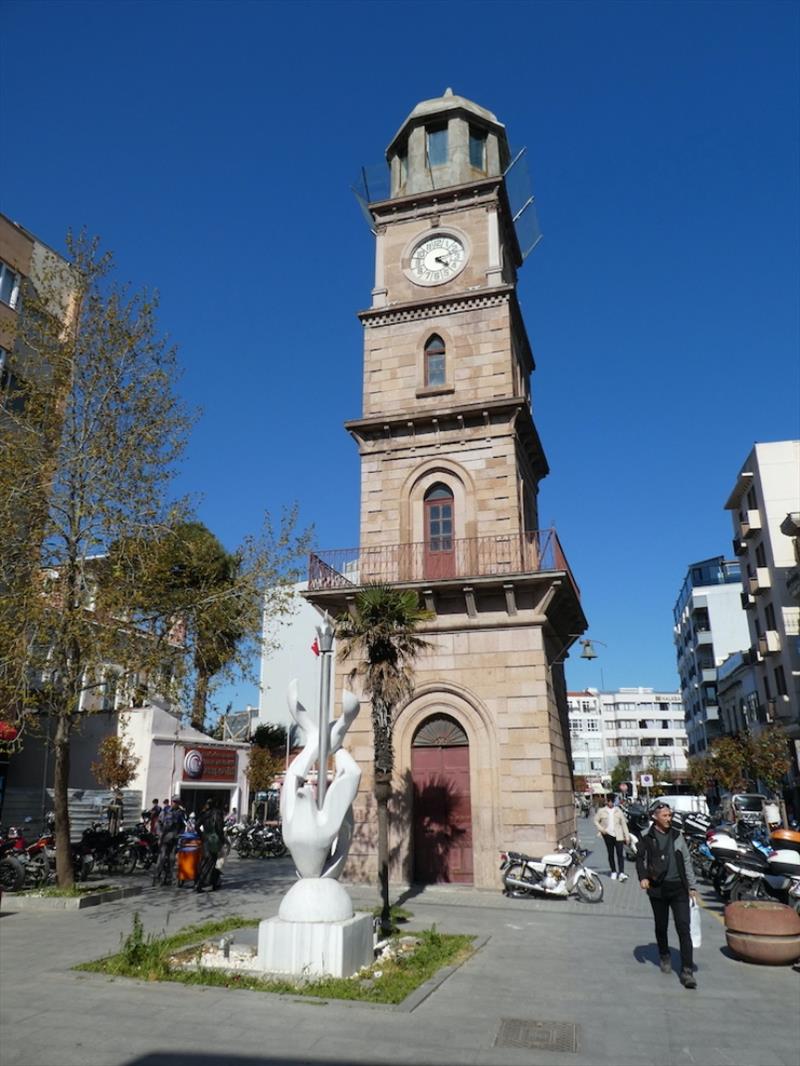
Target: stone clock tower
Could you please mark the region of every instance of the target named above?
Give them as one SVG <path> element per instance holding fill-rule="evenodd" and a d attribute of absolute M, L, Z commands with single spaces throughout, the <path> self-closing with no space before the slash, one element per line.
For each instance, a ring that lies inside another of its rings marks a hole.
<path fill-rule="evenodd" d="M 361 584 L 378 581 L 414 589 L 434 617 L 422 633 L 433 646 L 417 666 L 415 694 L 396 716 L 392 878 L 409 881 L 455 881 L 496 888 L 499 847 L 536 852 L 565 838 L 574 828 L 569 739 L 562 663 L 568 648 L 586 627 L 577 587 L 554 531 L 539 529 L 537 487 L 549 468 L 533 421 L 530 382 L 534 361 L 516 294 L 517 271 L 523 265 L 503 177 L 511 158 L 504 127 L 491 112 L 447 90 L 443 97 L 418 104 L 389 144 L 390 197 L 368 205 L 376 240 L 375 282 L 370 307 L 359 314 L 364 330 L 363 416 L 346 423 L 361 455 L 360 548 L 322 552 L 312 558 L 308 598 L 334 614 L 348 608 Z M 349 875 L 375 876 L 375 828 L 370 715 L 365 710 L 353 726 L 351 749 L 364 770 Z"/>

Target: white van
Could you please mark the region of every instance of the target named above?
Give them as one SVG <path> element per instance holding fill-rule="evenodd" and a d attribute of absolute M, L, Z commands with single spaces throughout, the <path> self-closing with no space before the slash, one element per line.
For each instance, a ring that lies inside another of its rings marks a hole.
<path fill-rule="evenodd" d="M 704 796 L 688 795 L 665 795 L 657 798 L 650 803 L 666 803 L 675 811 L 683 813 L 701 813 L 709 816 L 709 810 L 707 801 Z"/>

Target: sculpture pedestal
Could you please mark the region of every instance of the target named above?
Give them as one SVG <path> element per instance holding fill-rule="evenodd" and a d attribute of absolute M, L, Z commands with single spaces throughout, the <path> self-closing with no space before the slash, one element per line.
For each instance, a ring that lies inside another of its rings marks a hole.
<path fill-rule="evenodd" d="M 259 925 L 257 962 L 258 968 L 269 972 L 295 975 L 348 977 L 374 961 L 373 919 L 370 914 L 362 913 L 341 921 L 286 921 L 278 917 L 263 920 Z"/>

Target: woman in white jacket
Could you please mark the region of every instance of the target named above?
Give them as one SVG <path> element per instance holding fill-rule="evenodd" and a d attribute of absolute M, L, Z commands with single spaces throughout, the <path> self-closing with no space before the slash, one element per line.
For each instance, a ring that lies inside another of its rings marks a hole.
<path fill-rule="evenodd" d="M 630 844 L 630 836 L 624 813 L 620 807 L 615 807 L 613 794 L 608 794 L 606 806 L 598 810 L 594 820 L 596 826 L 606 845 L 611 873 L 611 878 L 623 881 L 627 880 L 627 876 L 624 872 L 624 863 L 623 844 Z"/>

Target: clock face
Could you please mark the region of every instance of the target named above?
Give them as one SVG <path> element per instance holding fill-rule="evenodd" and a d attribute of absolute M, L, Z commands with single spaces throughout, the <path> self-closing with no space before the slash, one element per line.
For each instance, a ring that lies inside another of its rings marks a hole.
<path fill-rule="evenodd" d="M 427 237 L 417 245 L 411 255 L 409 270 L 412 280 L 418 284 L 433 285 L 444 283 L 459 273 L 466 263 L 466 252 L 463 244 L 457 238 L 447 235 Z"/>

